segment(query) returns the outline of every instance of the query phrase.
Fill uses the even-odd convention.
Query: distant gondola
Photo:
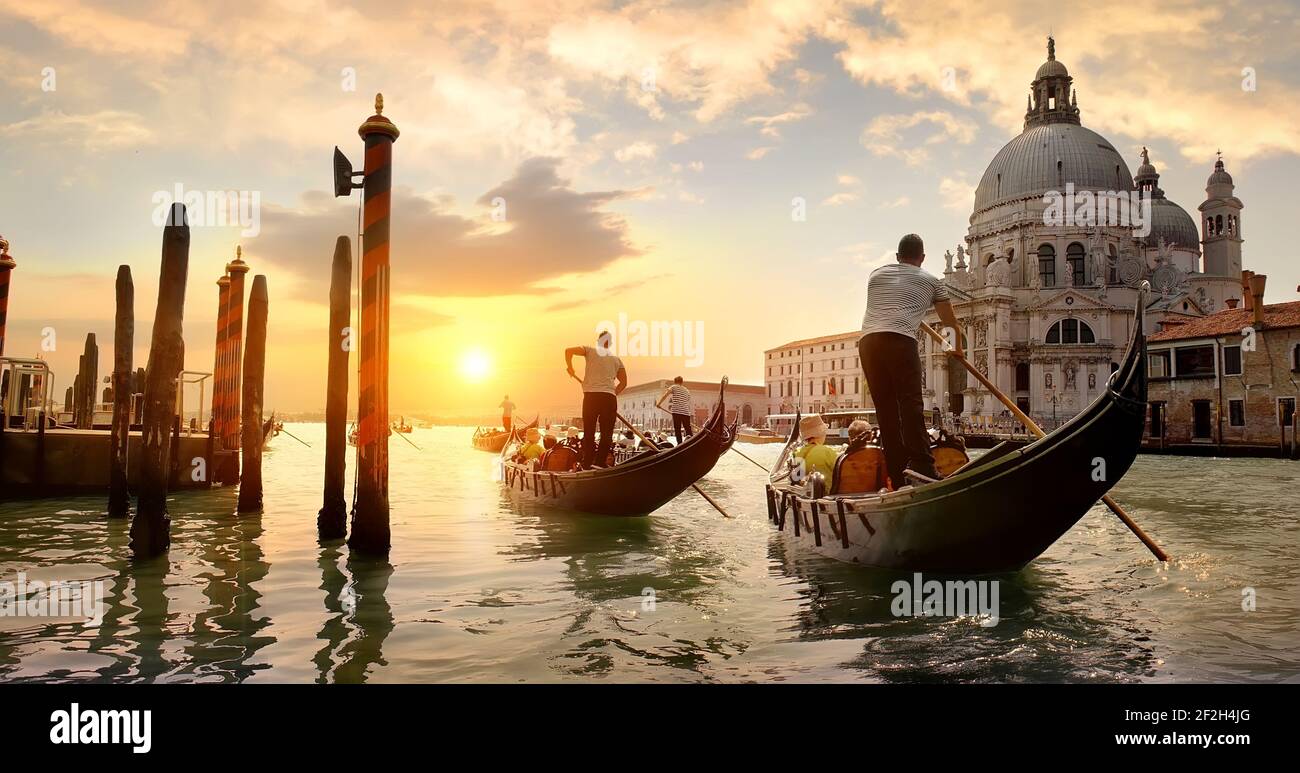
[[[500,453],[511,438],[511,432],[507,430],[487,429],[478,427],[471,439],[473,447],[479,450],[495,453]],[[537,426],[538,421],[536,417],[532,422],[526,425],[523,429]]]
[[[726,426],[723,396],[721,391],[719,402],[706,422],[694,435],[679,445],[639,454],[633,459],[607,468],[570,472],[567,466],[576,453],[566,446],[557,446],[544,457],[542,468],[535,470],[523,464],[506,460],[502,462],[503,481],[516,495],[549,505],[582,512],[618,516],[635,516],[649,514],[674,498],[709,472],[735,439],[735,426]],[[551,462],[561,469],[545,469]]]
[[[794,485],[788,481],[784,463],[797,440],[797,423],[767,485],[768,518],[798,546],[841,561],[883,568],[959,573],[988,573],[1017,570],[1038,556],[1069,530],[1130,468],[1138,452],[1146,414],[1147,382],[1143,320],[1143,293],[1139,293],[1131,341],[1124,359],[1110,379],[1103,394],[1060,428],[1025,446],[1001,444],[941,481],[885,493],[837,493],[813,499],[808,484]]]

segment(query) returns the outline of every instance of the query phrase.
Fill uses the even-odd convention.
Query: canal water
[[[342,543],[320,545],[314,535],[322,472],[323,424],[287,425],[310,449],[281,434],[264,457],[266,511],[260,516],[236,516],[234,489],[176,493],[171,501],[173,543],[168,556],[136,565],[128,559],[128,524],[106,521],[102,496],[0,504],[0,582],[29,579],[104,580],[107,610],[99,627],[27,618],[0,618],[0,681],[473,682],[752,682],[785,681],[942,682],[1300,681],[1300,463],[1142,456],[1113,494],[1175,558],[1161,567],[1115,517],[1099,506],[1036,562],[1017,574],[998,576],[999,621],[987,627],[974,618],[900,617],[891,614],[893,581],[911,578],[796,554],[766,521],[762,471],[729,453],[700,485],[735,517],[725,520],[689,490],[649,518],[605,519],[515,503],[491,477],[492,456],[469,448],[470,428],[419,429],[409,436],[423,451],[392,438],[392,552],[388,560],[354,559]],[[745,453],[770,465],[780,447],[743,445]]]

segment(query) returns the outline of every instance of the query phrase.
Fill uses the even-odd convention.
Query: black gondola
[[[1034,442],[1014,448],[1004,442],[942,481],[886,493],[832,494],[812,499],[809,482],[797,486],[784,479],[786,461],[798,437],[797,423],[767,486],[769,519],[798,546],[838,560],[883,568],[959,573],[990,573],[1017,570],[1038,556],[1064,534],[1128,471],[1138,452],[1146,415],[1147,381],[1142,311],[1146,292],[1140,292],[1134,317],[1132,338],[1124,358],[1100,397],[1061,427]]]
[[[724,379],[718,402],[709,418],[698,432],[680,445],[640,454],[629,461],[606,468],[572,472],[560,470],[536,469],[524,464],[507,460],[502,460],[502,480],[515,495],[553,506],[582,512],[618,516],[635,516],[649,514],[674,498],[709,472],[735,439],[735,427],[725,425]]]

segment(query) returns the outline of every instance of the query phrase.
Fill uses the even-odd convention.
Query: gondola
[[[767,485],[768,519],[799,548],[851,563],[900,570],[976,574],[1016,571],[1037,557],[1065,533],[1128,471],[1138,452],[1146,416],[1147,381],[1143,324],[1144,292],[1139,294],[1128,351],[1101,396],[1061,427],[1028,445],[1000,444],[943,480],[884,493],[831,494],[813,499],[810,480],[798,485],[789,482],[785,463],[798,437],[797,423]]]
[[[283,426],[283,422],[277,422],[273,412],[268,420],[263,422],[263,447],[267,446],[272,438],[278,435]]]
[[[478,427],[471,439],[473,447],[479,450],[495,453],[500,453],[510,440],[512,431],[505,430],[487,429]],[[526,429],[537,426],[538,419],[536,418],[522,429]]]
[[[544,457],[542,470],[502,458],[501,480],[517,497],[561,508],[588,513],[616,516],[636,516],[649,514],[670,501],[709,472],[735,439],[735,427],[725,424],[724,380],[718,403],[703,427],[680,445],[640,454],[629,461],[606,468],[574,472],[548,469]],[[553,449],[551,453],[572,453]]]

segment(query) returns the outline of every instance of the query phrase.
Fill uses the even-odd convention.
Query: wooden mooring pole
[[[144,386],[141,456],[138,502],[130,531],[130,548],[137,559],[154,557],[166,551],[170,542],[166,497],[171,474],[170,443],[178,389],[177,380],[183,368],[184,349],[183,316],[190,236],[184,204],[176,203],[172,208],[163,236],[158,296]]]
[[[108,518],[125,518],[129,516],[130,500],[127,475],[128,469],[129,429],[132,402],[131,385],[133,364],[134,316],[134,290],[129,265],[120,265],[116,280],[116,311],[114,333],[114,365],[112,377],[113,407],[111,431]]]
[[[343,539],[346,535],[347,509],[345,494],[345,482],[349,363],[350,332],[351,277],[352,267],[350,238],[340,235],[336,242],[329,295],[330,309],[328,344],[325,462],[323,504],[318,516],[318,532],[321,540]]]
[[[224,274],[217,280],[218,292],[218,302],[214,356],[212,408],[212,430],[217,440],[214,444],[214,448],[224,448],[221,441],[225,436],[227,391],[226,390],[227,359],[226,344],[226,320],[230,281],[228,274]],[[215,469],[211,471],[214,482],[221,483],[235,482],[237,478],[237,470],[234,474],[234,480],[227,480],[224,470]]]
[[[267,282],[265,275],[255,275],[249,300],[247,347],[243,359],[242,410],[242,466],[237,508],[239,513],[258,512],[262,510],[263,493],[261,464],[263,436],[263,396],[268,308]]]
[[[97,398],[98,364],[99,353],[95,333],[88,333],[86,339],[83,353],[80,360],[79,384],[80,390],[76,421],[76,426],[81,429],[91,429],[93,425],[95,408]]]
[[[0,235],[0,356],[4,355],[7,324],[7,312],[11,278],[11,273],[16,266],[16,262],[9,253],[9,242]]]
[[[378,94],[375,101],[375,113],[358,128],[365,145],[363,196],[363,234],[361,276],[361,317],[358,431],[358,478],[349,546],[358,552],[376,555],[387,555],[391,542],[388,490],[388,439],[389,291],[390,285],[389,252],[392,147],[399,134],[397,127],[382,114],[383,96]]]
[[[225,373],[226,379],[225,394],[224,447],[231,450],[240,448],[242,415],[241,406],[242,395],[241,390],[243,363],[243,327],[245,276],[250,268],[242,259],[242,247],[237,246],[235,258],[225,266],[230,279],[229,293],[226,308],[225,331],[224,341],[227,352]]]

